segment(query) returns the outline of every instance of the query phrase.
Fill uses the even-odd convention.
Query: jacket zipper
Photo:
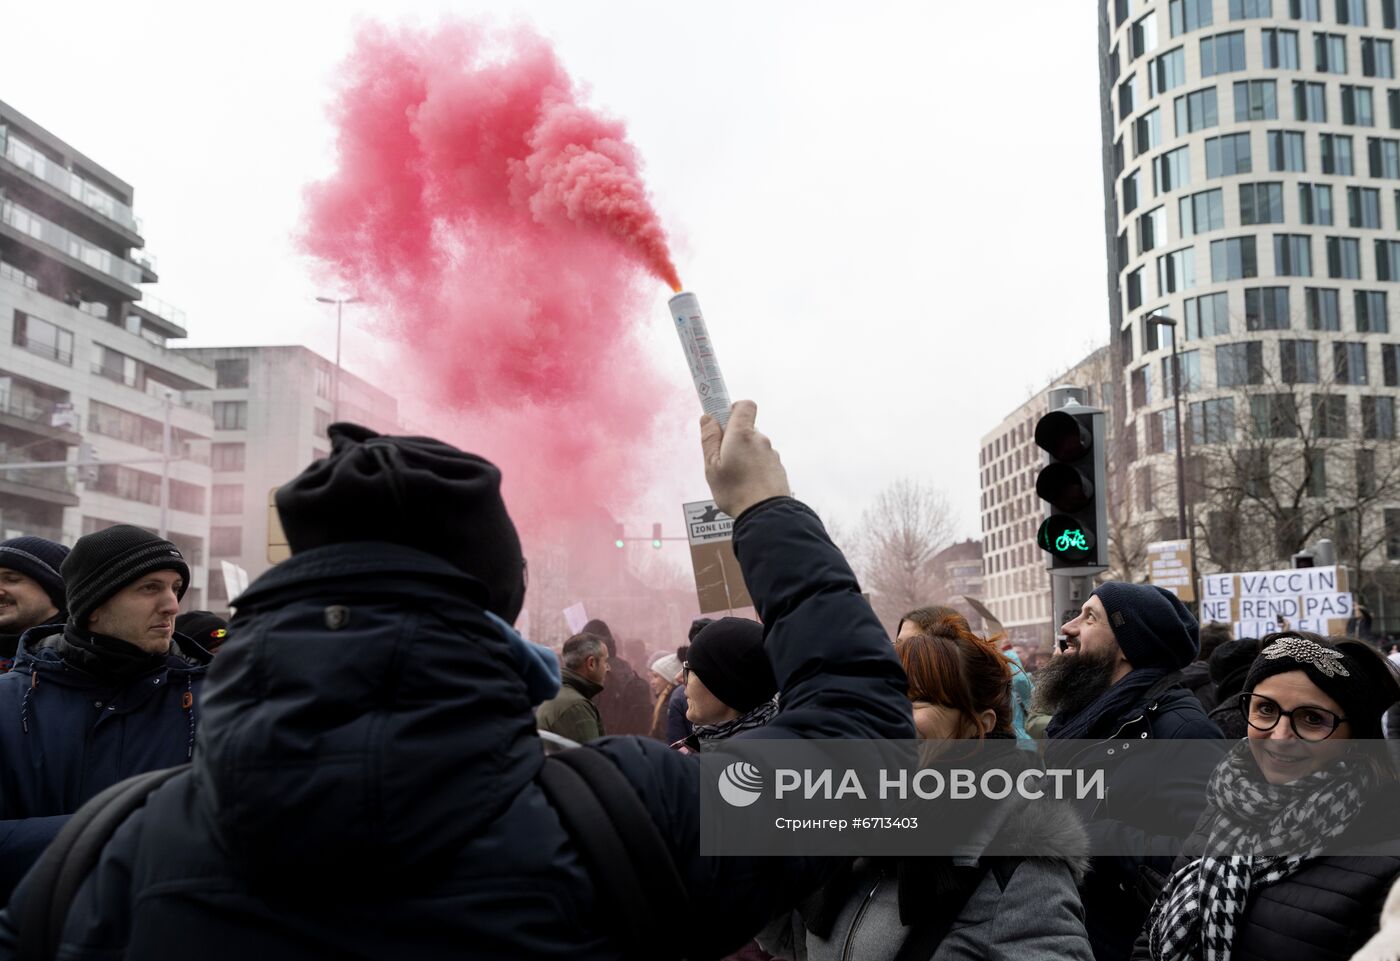
[[[867,894],[852,922],[846,938],[841,957],[841,961],[851,961],[851,949],[857,929],[865,913],[873,899],[883,879],[878,879]]]

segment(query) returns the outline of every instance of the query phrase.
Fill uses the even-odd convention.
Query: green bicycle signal
[[[1072,550],[1088,551],[1088,544],[1084,532],[1078,529],[1063,531],[1056,540],[1055,547],[1056,551],[1062,553]]]

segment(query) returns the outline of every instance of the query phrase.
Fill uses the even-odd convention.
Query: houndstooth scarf
[[[1217,815],[1202,856],[1173,873],[1153,907],[1148,923],[1152,961],[1227,961],[1252,886],[1263,887],[1283,879],[1320,851],[1326,839],[1340,835],[1360,810],[1365,793],[1372,787],[1372,774],[1363,763],[1341,759],[1328,768],[1284,785],[1271,785],[1262,779],[1246,743],[1239,743],[1214,771],[1206,793]]]

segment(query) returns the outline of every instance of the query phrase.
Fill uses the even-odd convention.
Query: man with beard
[[[1096,857],[1082,891],[1086,926],[1097,961],[1128,959],[1136,936],[1145,921],[1159,875],[1169,873],[1172,860],[1206,804],[1205,785],[1225,745],[1219,728],[1209,720],[1199,701],[1181,683],[1181,669],[1194,660],[1199,648],[1198,623],[1177,597],[1157,586],[1109,581],[1096,589],[1075,618],[1061,627],[1066,646],[1036,677],[1035,709],[1055,715],[1046,728],[1047,767],[1095,766],[1105,768],[1106,797],[1089,811],[1088,828],[1095,848],[1135,852],[1132,856]],[[1219,750],[1191,751],[1182,763],[1165,772],[1141,752],[1115,750],[1115,745],[1136,743],[1146,739],[1208,739],[1219,745]],[[1160,835],[1160,816],[1150,829],[1142,812],[1170,810],[1173,835]]]

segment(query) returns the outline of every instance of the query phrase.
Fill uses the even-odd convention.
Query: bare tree
[[[940,601],[943,591],[941,579],[932,562],[935,556],[952,542],[954,530],[952,511],[944,495],[934,488],[917,481],[900,479],[882,490],[870,508],[863,513],[860,529],[854,539],[865,586],[871,591],[876,612],[888,629],[893,629],[902,615],[910,609]]]

